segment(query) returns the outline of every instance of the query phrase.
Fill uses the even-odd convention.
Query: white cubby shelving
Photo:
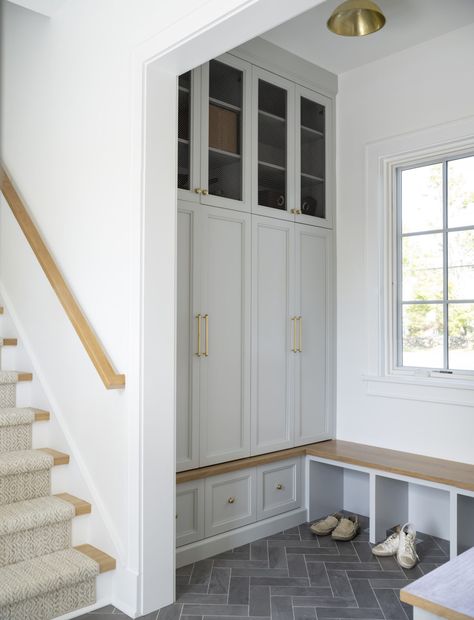
[[[307,456],[306,491],[308,506],[308,517],[310,522],[341,509],[370,517],[370,542],[375,543],[384,539],[387,530],[398,524],[413,522],[418,531],[450,541],[450,557],[453,558],[467,549],[474,546],[474,492],[420,478],[404,476],[389,472],[313,456]]]

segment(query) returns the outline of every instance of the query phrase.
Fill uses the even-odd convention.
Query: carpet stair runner
[[[17,382],[32,378],[29,374],[0,370],[0,620],[51,620],[63,614],[92,605],[96,600],[96,578],[100,572],[115,568],[115,559],[88,545],[72,548],[71,538],[72,520],[75,516],[90,512],[90,504],[67,494],[51,496],[51,470],[53,466],[68,463],[68,456],[53,450],[32,449],[32,425],[36,420],[49,420],[49,413],[34,409],[15,407]]]

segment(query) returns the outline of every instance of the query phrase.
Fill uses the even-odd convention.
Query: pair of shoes
[[[320,536],[331,535],[334,540],[347,541],[352,540],[358,533],[360,529],[360,525],[358,517],[355,515],[345,516],[340,513],[335,513],[312,524],[310,528],[312,532]]]
[[[383,542],[373,547],[371,552],[376,556],[383,557],[396,556],[397,562],[402,568],[409,569],[413,568],[419,560],[415,547],[416,541],[416,531],[412,523],[406,523],[403,527],[397,526],[394,532]]]

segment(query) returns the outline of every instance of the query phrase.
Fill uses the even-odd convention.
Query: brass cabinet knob
[[[235,498],[233,497],[229,497],[227,501],[228,501],[229,504],[233,504],[235,502]]]
[[[202,192],[203,195],[207,196],[209,193],[207,189],[203,189]]]
[[[282,490],[283,489],[283,485],[280,483],[279,482],[276,486],[277,491],[278,490]]]
[[[202,194],[203,192],[204,191],[200,188],[196,188],[195,187],[194,192],[198,194]]]

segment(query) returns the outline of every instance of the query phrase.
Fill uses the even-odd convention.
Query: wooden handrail
[[[107,389],[121,388],[125,387],[125,375],[116,373],[109,360],[100,342],[83,313],[63,277],[13,184],[3,168],[0,166],[1,186],[2,192],[44,272],[55,292],[91,360]]]

